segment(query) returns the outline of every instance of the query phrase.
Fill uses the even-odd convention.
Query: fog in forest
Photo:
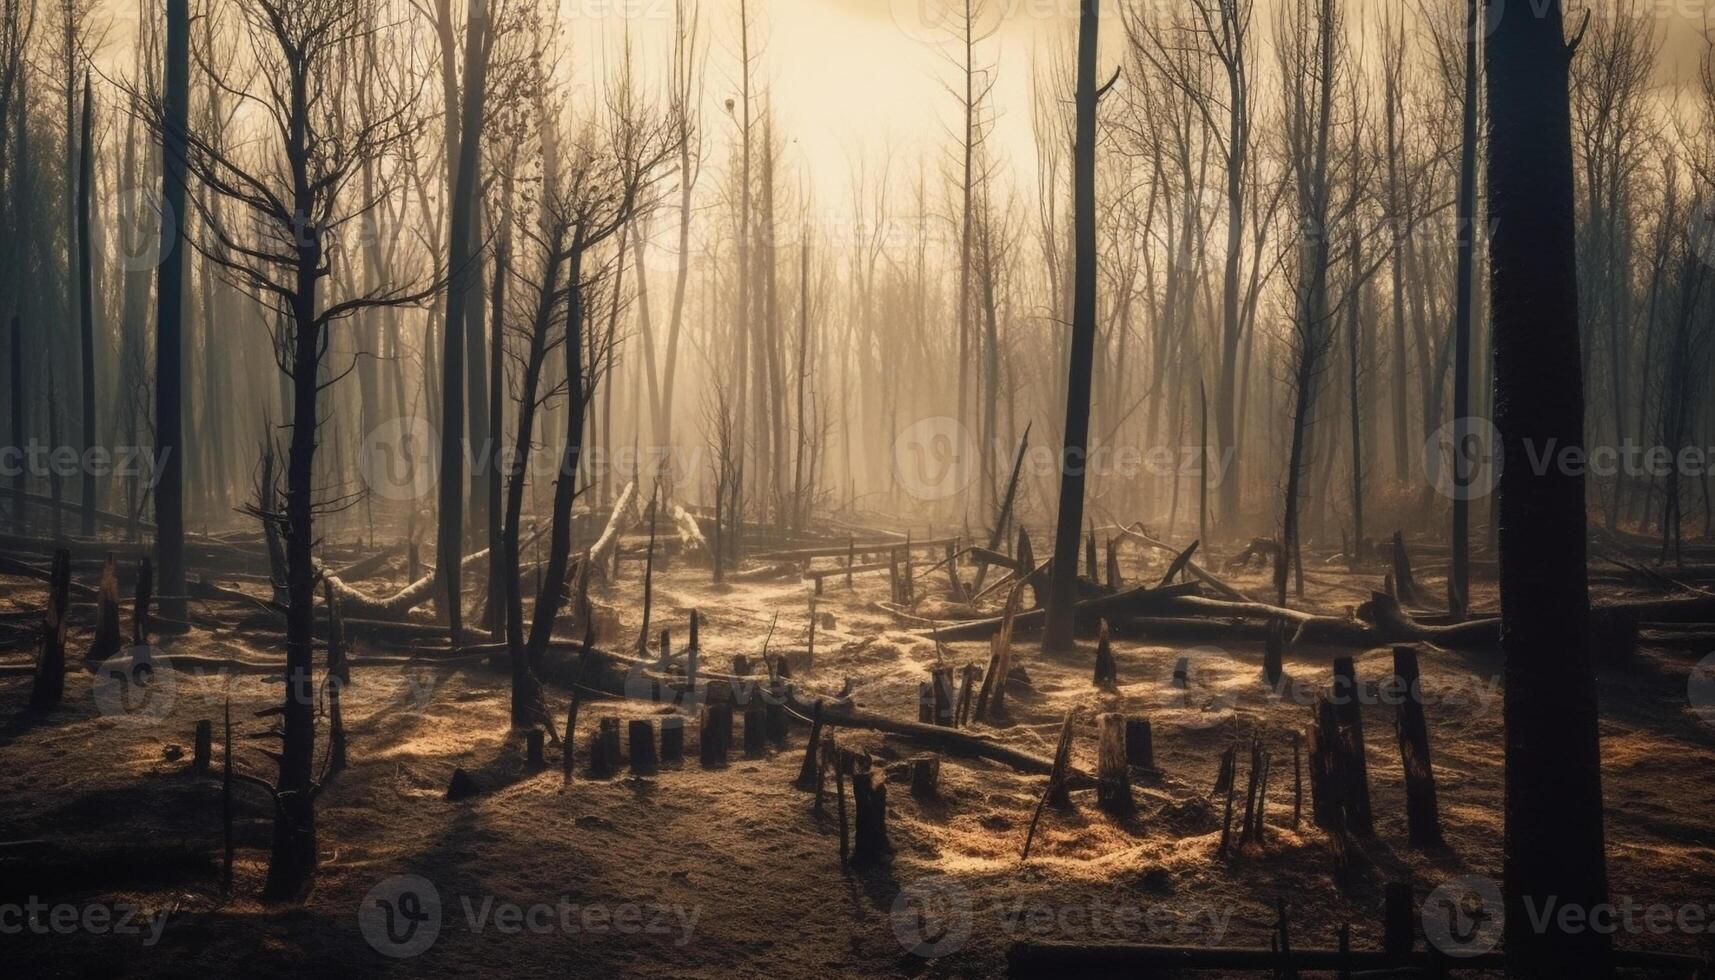
[[[64,853],[160,888],[195,888],[187,914],[235,956],[259,935],[304,939],[280,902],[340,923],[319,968],[405,953],[394,920],[476,894],[533,909],[571,879],[604,902],[677,915],[698,970],[725,969],[775,919],[806,917],[776,972],[908,973],[943,955],[961,971],[1342,969],[1433,966],[1443,953],[1522,976],[1611,967],[1684,970],[1708,951],[1686,926],[1666,941],[1525,924],[1543,894],[1594,914],[1636,891],[1657,907],[1690,907],[1715,879],[1699,822],[1715,798],[1682,774],[1715,754],[1715,385],[1715,35],[1702,0],[0,0],[0,685],[17,714],[0,739],[37,789],[0,809],[0,858],[29,889],[102,902],[132,878],[67,872]],[[1019,875],[1056,911],[1145,895],[1181,929],[1115,936],[988,926]],[[200,814],[184,852],[80,850],[88,815],[121,802],[153,825],[177,807]],[[763,825],[791,868],[709,887]],[[637,931],[590,964],[666,976],[676,961]],[[415,963],[453,971],[492,965],[468,934]],[[650,794],[682,777],[685,799],[750,830],[714,829]],[[441,844],[469,839],[468,815],[494,849],[474,868]],[[117,761],[90,774],[46,740],[64,723],[64,744]],[[851,900],[788,904],[844,874]],[[920,912],[949,898],[965,917],[937,933]],[[67,970],[102,960],[76,945],[43,950]],[[682,861],[640,859],[690,839],[706,851]],[[144,717],[143,736],[114,745],[108,726]],[[187,969],[174,945],[138,972]]]

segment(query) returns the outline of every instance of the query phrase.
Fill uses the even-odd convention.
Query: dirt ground
[[[506,678],[479,661],[358,667],[343,700],[352,762],[318,799],[320,868],[313,894],[301,906],[261,904],[272,812],[259,787],[238,786],[236,879],[230,897],[221,894],[220,716],[230,691],[238,770],[270,776],[267,709],[281,689],[265,675],[160,670],[148,692],[116,705],[82,670],[69,677],[64,707],[43,716],[27,711],[33,649],[13,649],[0,658],[0,868],[0,948],[29,975],[368,974],[697,977],[986,976],[1004,971],[1007,945],[1022,939],[1266,947],[1284,902],[1295,948],[1334,947],[1339,926],[1350,923],[1354,949],[1379,948],[1383,882],[1409,879],[1418,898],[1469,874],[1498,880],[1501,842],[1502,725],[1499,657],[1434,651],[1421,664],[1447,849],[1426,855],[1407,846],[1401,763],[1388,704],[1363,710],[1377,830],[1339,871],[1330,838],[1310,826],[1307,785],[1300,831],[1293,826],[1292,734],[1308,722],[1311,709],[1262,682],[1260,642],[1188,649],[1117,642],[1118,690],[1091,686],[1091,652],[1045,658],[1026,637],[1014,648],[1035,692],[1010,698],[1013,722],[990,735],[1046,757],[1068,708],[1078,709],[1074,763],[1094,769],[1096,711],[1121,711],[1151,719],[1161,781],[1138,781],[1139,814],[1121,824],[1095,810],[1092,790],[1073,792],[1073,811],[1046,810],[1028,864],[1019,849],[1045,781],[990,762],[945,759],[940,801],[916,801],[901,783],[888,788],[892,866],[865,874],[841,870],[837,822],[812,815],[813,795],[793,789],[807,732],[795,726],[789,751],[707,772],[697,764],[695,723],[687,728],[686,765],[649,779],[562,780],[554,747],[545,773],[526,772],[521,738],[508,733]],[[1600,689],[1611,892],[1647,906],[1706,907],[1715,897],[1715,712],[1705,722],[1686,692],[1701,652],[1643,650],[1624,664],[1601,666]],[[887,574],[828,580],[813,663],[802,658],[811,608],[810,586],[795,580],[712,588],[706,568],[674,564],[656,574],[654,628],[671,627],[679,644],[691,609],[701,610],[704,662],[721,668],[737,654],[787,651],[801,688],[832,694],[850,677],[859,707],[910,721],[937,647],[886,611]],[[1220,859],[1221,811],[1210,795],[1222,750],[1259,733],[1274,759],[1265,842]],[[200,629],[158,642],[163,655],[278,663],[279,653],[256,634]],[[606,647],[627,648],[638,631],[639,568],[597,593]],[[1327,681],[1331,656],[1355,652],[1360,679],[1373,683],[1391,672],[1391,651],[1288,650],[1286,672],[1313,687]],[[1339,613],[1380,583],[1380,570],[1356,575],[1315,567],[1306,606]],[[605,700],[583,706],[576,743],[581,757],[600,716],[653,717],[653,705]],[[1620,935],[1621,947],[1696,952],[1701,936],[1679,928]],[[192,731],[197,719],[215,720],[215,774],[191,772]],[[40,586],[12,578],[0,583],[0,611],[40,608]],[[443,799],[455,766],[474,774],[483,792],[465,803]],[[1128,582],[1154,581],[1166,563],[1128,553],[1122,565]],[[947,643],[942,655],[951,664],[987,663],[987,643]],[[843,734],[887,759],[919,751],[898,739]],[[1192,657],[1190,690],[1169,683],[1179,656]],[[1493,585],[1478,584],[1475,605],[1493,608]],[[77,628],[68,649],[81,658],[89,633]],[[550,688],[552,709],[563,714],[569,692]],[[1234,580],[1263,596],[1260,574]],[[358,646],[357,657],[409,653]]]

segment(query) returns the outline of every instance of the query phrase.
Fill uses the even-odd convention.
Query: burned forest
[[[1687,0],[0,0],[0,960],[24,976],[710,976],[1715,977],[1715,137],[1715,9]]]

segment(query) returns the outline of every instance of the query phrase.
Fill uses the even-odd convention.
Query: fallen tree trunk
[[[633,480],[623,488],[602,533],[589,551],[588,558],[591,568],[604,575],[611,562],[612,553],[617,547],[625,526],[636,519],[635,508],[639,494],[637,482]]]
[[[1081,630],[1093,630],[1101,618],[1112,620],[1124,616],[1168,613],[1172,602],[1194,596],[1199,589],[1197,583],[1184,583],[1164,588],[1143,587],[1080,602],[1075,606],[1076,627]],[[930,639],[937,638],[949,641],[986,639],[1000,631],[1004,616],[987,619],[941,624],[928,631],[919,631],[918,635]],[[1020,613],[1013,619],[1014,631],[1032,631],[1041,627],[1047,612],[1039,609]]]
[[[1310,971],[1425,971],[1450,965],[1445,957],[1429,950],[1402,953],[1346,950],[1134,945],[1020,941],[1008,949],[1009,974],[1014,977],[1037,976],[1061,978],[1072,972],[1123,975],[1152,974],[1164,971],[1231,971],[1273,973],[1283,969]],[[1696,972],[1706,965],[1702,957],[1649,950],[1615,951],[1613,964],[1623,968]],[[1459,957],[1453,964],[1460,970],[1493,970],[1503,968],[1506,956],[1501,950]]]
[[[1484,619],[1449,625],[1429,625],[1418,622],[1400,608],[1396,599],[1384,593],[1373,593],[1370,600],[1357,608],[1355,617],[1318,615],[1258,602],[1233,602],[1189,595],[1164,604],[1162,618],[1137,617],[1124,623],[1126,632],[1156,630],[1152,635],[1164,635],[1177,629],[1182,636],[1200,631],[1190,624],[1201,620],[1220,625],[1208,627],[1210,637],[1231,636],[1234,630],[1247,630],[1246,638],[1264,638],[1269,621],[1282,621],[1293,629],[1292,644],[1306,642],[1355,647],[1384,646],[1422,641],[1450,649],[1485,650],[1499,648],[1500,619]]]
[[[1187,560],[1185,570],[1215,591],[1234,601],[1248,602],[1252,599],[1215,576],[1193,560]],[[1152,549],[1169,553],[1179,557],[1183,555],[1182,551],[1148,536],[1135,527],[1129,528],[1118,528],[1121,537],[1135,541]]]

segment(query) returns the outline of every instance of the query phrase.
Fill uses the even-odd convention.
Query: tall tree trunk
[[[462,642],[462,562],[464,527],[466,378],[464,365],[467,310],[474,283],[473,227],[484,107],[488,29],[484,0],[470,0],[467,28],[460,140],[451,210],[447,300],[442,341],[442,395],[437,570],[443,589],[445,612],[454,645]]]
[[[1477,147],[1478,49],[1479,0],[1467,0],[1466,60],[1461,164],[1458,195],[1458,239],[1454,374],[1454,394],[1453,497],[1451,565],[1448,583],[1449,613],[1458,620],[1467,613],[1469,597],[1469,551],[1470,487],[1475,454],[1468,448],[1469,428],[1474,251],[1477,231],[1475,225],[1475,181]]]
[[[77,206],[78,283],[80,302],[82,449],[86,455],[82,463],[81,508],[81,534],[87,538],[95,535],[97,500],[96,466],[91,465],[88,455],[96,445],[94,342],[94,317],[93,262],[91,256],[90,211],[94,177],[93,152],[93,99],[89,76],[86,74],[84,87]]]
[[[1583,380],[1580,368],[1568,66],[1561,3],[1550,0],[1539,16],[1523,8],[1506,12],[1488,38],[1485,59],[1491,139],[1487,173],[1492,217],[1491,282],[1496,420],[1506,456],[1498,487],[1502,649],[1505,657],[1505,945],[1510,975],[1549,977],[1603,974],[1612,940],[1598,929],[1569,932],[1533,929],[1529,912],[1549,902],[1593,911],[1607,901],[1597,703],[1589,633],[1584,478],[1576,469],[1551,467],[1538,474],[1530,465],[1530,450],[1583,445]]]
[[[528,662],[533,670],[538,668],[551,640],[553,627],[563,601],[571,553],[572,509],[577,493],[576,483],[582,451],[587,404],[585,367],[582,363],[585,310],[582,243],[574,242],[567,272],[565,363],[569,417],[562,460],[554,492],[548,563],[537,599],[528,646]]]
[[[1078,555],[1082,524],[1093,361],[1096,329],[1097,257],[1095,183],[1095,149],[1098,99],[1096,69],[1100,0],[1081,0],[1079,28],[1074,163],[1074,209],[1075,287],[1058,520],[1049,599],[1042,643],[1043,651],[1068,651],[1074,647],[1075,607],[1078,597]]]
[[[506,289],[512,258],[514,207],[513,175],[517,157],[515,144],[502,177],[500,223],[496,241],[490,310],[489,395],[489,442],[497,455],[504,439],[505,372],[505,311]],[[503,482],[499,455],[488,459],[486,480],[489,505],[487,512],[487,534],[490,557],[489,616],[494,639],[502,639],[506,629],[507,592],[504,577],[496,572],[503,547],[504,530],[502,502]],[[517,569],[511,567],[515,588]]]
[[[23,327],[21,317],[15,314],[11,318],[9,371],[11,446],[22,448],[25,444],[25,388]],[[18,465],[12,479],[13,491],[12,526],[14,535],[24,535],[26,527],[26,503],[28,466]]]
[[[162,161],[164,192],[161,251],[158,271],[155,400],[155,446],[160,473],[154,490],[159,608],[165,618],[186,618],[184,551],[182,420],[182,344],[184,271],[185,267],[183,224],[186,211],[186,150],[189,95],[189,0],[167,0],[167,22]]]

